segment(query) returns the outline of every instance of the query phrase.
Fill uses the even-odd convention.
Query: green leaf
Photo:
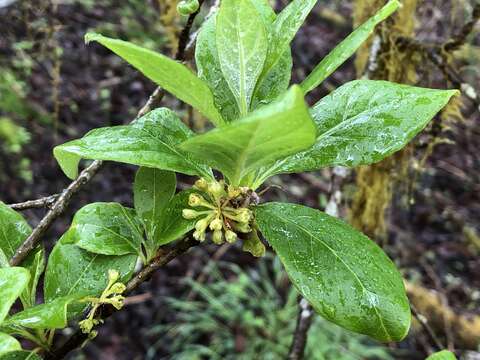
[[[0,325],[7,315],[12,305],[22,292],[27,285],[30,278],[30,274],[26,269],[19,267],[0,268],[0,300],[1,298],[0,307]]]
[[[80,296],[68,296],[55,299],[50,302],[38,305],[17,313],[6,319],[2,324],[3,327],[12,328],[16,328],[20,327],[32,329],[61,329],[66,327],[68,323],[68,318],[67,313],[68,306],[74,302],[79,300]]]
[[[0,360],[43,360],[36,353],[27,351],[12,351],[14,352],[9,352],[0,356]]]
[[[458,90],[440,90],[415,87],[383,81],[363,80],[356,80],[342,86],[318,102],[311,110],[311,114],[317,126],[317,138],[313,147],[276,163],[266,174],[270,175],[284,173],[311,171],[330,166],[344,166],[353,167],[378,162],[404,147],[410,140],[422,130],[435,115],[439,111],[446,105],[452,96],[458,94]]]
[[[327,55],[314,69],[302,83],[301,86],[305,94],[309,92],[315,88],[337,69],[341,65],[350,57],[351,57],[362,44],[371,35],[378,24],[387,18],[399,8],[400,2],[396,0],[391,0],[372,17],[356,29]]]
[[[0,332],[0,357],[5,354],[12,351],[21,350],[21,346],[19,342],[13,337],[7,334],[3,333]]]
[[[239,118],[240,114],[237,102],[224,77],[220,65],[216,42],[216,14],[214,14],[203,23],[198,36],[196,46],[195,57],[199,78],[205,81],[209,86],[213,94],[215,105],[227,123]]]
[[[281,59],[282,55],[290,46],[290,44],[297,32],[318,0],[294,0],[287,6],[280,13],[276,18],[271,29],[269,40],[269,49],[263,72],[268,73],[273,66]]]
[[[196,158],[219,170],[230,179],[233,185],[238,185],[243,176],[249,172],[273,161],[307,148],[313,144],[316,131],[307,109],[302,93],[298,86],[294,86],[287,92],[283,98],[276,102],[268,105],[233,123],[192,138],[183,143],[180,147],[189,152]]]
[[[426,360],[455,360],[457,359],[454,353],[451,352],[446,350],[442,350],[444,351],[437,352],[427,357]]]
[[[183,101],[189,104],[198,110],[218,126],[224,123],[223,119],[214,105],[213,95],[205,82],[201,80],[186,66],[163,55],[122,40],[108,38],[96,33],[88,33],[85,37],[86,42],[94,41],[98,42],[112,51],[125,60],[157,84]]]
[[[165,210],[168,206],[170,201],[175,193],[176,187],[176,178],[175,173],[161,170],[142,167],[137,172],[134,184],[134,204],[138,215],[144,223],[147,235],[150,252],[156,250],[161,224],[165,216]]]
[[[10,208],[2,202],[0,200],[0,252],[3,252],[3,258],[10,259],[18,248],[32,232],[31,228],[23,217],[18,213]],[[4,267],[7,264],[3,264]]]
[[[187,220],[182,215],[182,210],[190,207],[188,204],[189,195],[196,191],[192,190],[185,190],[175,195],[169,203],[165,211],[161,224],[161,229],[156,239],[156,245],[164,245],[180,238],[190,231],[194,229],[194,226],[197,220]]]
[[[35,304],[36,300],[36,292],[38,284],[40,277],[45,269],[45,250],[40,247],[36,251],[31,253],[22,263],[22,266],[28,269],[30,273],[30,279],[28,284],[24,291],[21,295],[20,298],[25,309]]]
[[[241,116],[248,114],[254,89],[263,68],[267,53],[268,46],[266,30],[262,18],[256,8],[250,0],[223,0],[220,7],[217,18],[216,43],[221,67],[224,77],[237,101]]]
[[[107,255],[122,255],[131,254],[142,255],[142,245],[143,239],[140,220],[138,219],[134,210],[124,207],[117,203],[91,203],[80,209],[75,215],[70,228],[65,234],[62,239],[64,244],[74,244],[83,249],[93,253]]]
[[[411,315],[401,275],[393,263],[378,246],[364,235],[340,220],[314,209],[294,204],[269,203],[256,208],[256,221],[261,231],[280,258],[292,282],[303,296],[310,302],[316,311],[328,320],[353,331],[368,335],[380,341],[399,341],[405,337],[410,327]]]
[[[69,178],[74,179],[78,174],[78,165],[81,158],[99,160],[108,160],[184,173],[190,175],[197,175],[211,178],[211,171],[205,166],[194,161],[187,155],[177,148],[178,144],[195,135],[169,108],[156,109],[129,125],[102,128],[93,130],[80,139],[71,141],[54,148],[54,155],[63,171]]]
[[[47,303],[59,298],[69,296],[99,296],[106,287],[108,280],[108,270],[117,270],[121,276],[120,281],[125,283],[131,278],[136,264],[137,256],[133,255],[112,256],[95,254],[86,251],[73,244],[64,243],[65,237],[69,237],[67,232],[59,241],[50,254],[45,275],[44,292],[45,302]]]
[[[207,82],[214,95],[215,100],[215,104],[226,121],[230,122],[239,118],[240,114],[237,102],[224,77],[221,69],[216,42],[216,14],[213,14],[208,20],[204,22],[198,36],[197,40],[195,57],[198,70],[198,76],[203,80]],[[252,100],[251,111],[260,106],[271,102],[286,91],[290,82],[292,64],[291,49],[287,46],[283,54],[273,67],[267,72],[263,73],[258,82],[255,89]],[[261,16],[267,29],[271,27],[276,16],[268,3],[262,0],[255,0],[253,2]]]
[[[12,257],[17,249],[26,239],[32,232],[31,228],[23,217],[18,213],[10,208],[2,202],[0,202],[0,268],[9,266],[8,260]],[[44,269],[45,257],[44,251],[40,246],[35,251],[30,254],[22,263],[21,265],[29,270],[31,275],[29,283],[21,295],[21,299],[24,306],[28,307],[35,303],[36,288],[40,277]]]

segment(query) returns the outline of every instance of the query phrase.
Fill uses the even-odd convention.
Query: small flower
[[[204,198],[200,195],[195,193],[193,193],[189,195],[189,200],[188,202],[189,206],[196,207],[200,206],[205,202],[206,202]]]
[[[118,282],[111,286],[109,293],[110,292],[112,294],[121,294],[126,290],[126,286],[122,283]]]
[[[212,239],[215,244],[219,245],[223,243],[223,235],[221,230],[215,230],[213,234],[213,235]]]
[[[208,192],[212,194],[213,195],[215,199],[217,199],[225,195],[224,185],[223,182],[217,182],[215,181],[208,184]]]
[[[207,191],[208,187],[208,182],[203,178],[201,178],[195,182],[194,187],[195,188],[201,191]]]
[[[230,230],[227,230],[225,233],[225,237],[227,242],[230,243],[234,243],[237,239],[237,234],[234,232]]]
[[[192,209],[184,209],[183,208],[182,213],[183,218],[190,220],[194,219],[200,216],[206,212],[199,212]]]
[[[215,218],[210,224],[210,226],[209,226],[211,230],[221,230],[223,227],[223,221],[219,219],[221,218]]]

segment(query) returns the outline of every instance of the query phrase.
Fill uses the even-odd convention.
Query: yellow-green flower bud
[[[109,269],[111,270],[108,270],[108,278],[109,282],[114,283],[117,281],[120,275],[118,271],[113,269]]]
[[[223,228],[223,224],[222,220],[219,219],[221,218],[215,218],[210,224],[210,229],[213,230],[221,230]]]
[[[242,223],[249,223],[252,217],[252,211],[246,208],[242,208],[238,210],[237,222],[238,221]]]
[[[225,237],[227,242],[230,243],[234,243],[237,239],[237,234],[234,232],[230,230],[227,230],[225,233]]]
[[[233,226],[235,231],[242,233],[248,233],[252,231],[252,230],[249,224],[247,223],[234,223]]]
[[[213,234],[213,235],[212,239],[215,244],[219,245],[223,243],[223,235],[221,230],[215,230]]]
[[[126,286],[122,283],[118,282],[111,287],[109,292],[112,294],[121,294],[126,290]]]
[[[201,241],[201,242],[205,240],[205,232],[194,231],[193,236],[197,241]]]
[[[200,178],[195,182],[194,187],[195,188],[202,191],[207,191],[208,187],[208,183],[204,178]]]
[[[209,224],[210,220],[210,216],[208,216],[196,222],[195,227],[196,230],[201,232],[205,232]]]
[[[94,325],[93,323],[93,319],[88,318],[79,322],[79,326],[82,332],[82,333],[86,334],[90,333]]]
[[[124,303],[124,299],[126,299],[122,296],[118,295],[111,298],[110,298],[108,302],[118,310],[119,310],[123,307]]]
[[[180,15],[184,16],[188,16],[193,13],[197,11],[199,8],[199,1],[197,0],[183,0],[178,3],[177,7],[177,11]]]
[[[189,206],[196,207],[201,206],[204,202],[205,204],[205,200],[201,195],[194,193],[193,193],[189,195],[189,200],[188,202]]]
[[[230,185],[228,187],[228,197],[232,199],[238,197],[240,194],[241,193],[239,189],[234,187]]]
[[[225,195],[224,185],[223,181],[220,182],[214,181],[208,184],[208,192],[212,194],[215,198],[220,198],[221,196]]]
[[[190,220],[194,219],[198,217],[203,214],[203,212],[199,212],[191,209],[184,209],[183,208],[182,213],[183,218]]]

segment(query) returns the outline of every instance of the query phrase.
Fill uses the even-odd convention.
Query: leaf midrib
[[[290,220],[291,219],[281,217],[277,213],[271,212],[270,214],[286,222],[290,223],[295,227],[297,227],[307,234],[312,238],[316,239],[337,258],[354,277],[354,278],[358,283],[362,289],[363,292],[370,292],[363,284],[363,283],[358,276],[353,270],[337,253],[337,252],[321,239],[317,237],[306,228],[303,226]],[[378,310],[377,306],[372,306],[379,321],[383,331],[384,331],[388,338],[393,338],[392,337],[387,330]]]

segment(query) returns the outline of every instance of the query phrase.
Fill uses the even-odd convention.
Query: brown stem
[[[477,3],[474,7],[472,13],[472,17],[470,21],[465,24],[462,28],[459,33],[454,36],[443,45],[444,50],[449,52],[457,50],[466,43],[468,37],[473,30],[475,25],[480,18],[480,3]]]
[[[198,244],[198,241],[191,238],[187,238],[177,243],[176,246],[165,249],[161,248],[158,252],[157,256],[128,282],[124,294],[127,295],[140,286],[143,282],[148,281],[153,273],[161,267],[169,263],[170,261],[184,253],[192,247]],[[45,360],[62,359],[70,352],[81,346],[88,338],[88,334],[84,334],[78,329],[62,346],[45,355]],[[111,306],[105,306],[101,308],[101,314],[100,318],[104,320],[114,314],[117,310]]]
[[[59,198],[61,194],[55,194],[41,198],[33,200],[29,200],[24,202],[12,204],[7,205],[12,209],[18,211],[19,211],[36,208],[51,208],[55,201]]]
[[[288,357],[289,360],[299,360],[303,359],[308,335],[308,331],[310,328],[314,314],[313,309],[306,299],[300,297],[299,302],[299,310],[297,320],[296,328],[293,336],[293,340],[290,349]]]

